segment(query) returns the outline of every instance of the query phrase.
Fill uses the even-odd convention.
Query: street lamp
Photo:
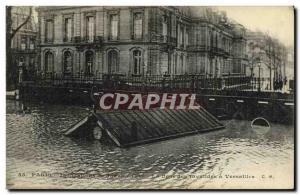
[[[261,87],[260,74],[261,67],[261,63],[259,60],[258,64],[259,72],[259,79],[258,92],[260,92],[261,91]]]

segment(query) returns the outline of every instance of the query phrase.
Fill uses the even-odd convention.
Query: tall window
[[[73,65],[72,60],[72,55],[70,51],[66,51],[65,53],[64,51],[64,59],[63,64],[64,62],[64,67],[63,72],[64,70],[64,74],[71,74],[72,72],[72,63]]]
[[[180,24],[178,24],[177,29],[177,33],[178,45],[181,46],[182,42],[181,43],[182,39],[181,40],[182,34],[181,36],[182,32],[181,29]]]
[[[184,57],[185,56],[181,55],[181,74],[185,73],[184,72]]]
[[[21,50],[25,50],[27,46],[27,40],[25,36],[22,36],[21,39]]]
[[[49,50],[47,53],[46,51],[45,58],[45,72],[48,73],[53,71],[54,63],[54,57],[53,52],[52,54]]]
[[[201,73],[205,73],[205,70],[206,60],[205,56],[202,56],[201,61],[201,66],[200,71]]]
[[[219,34],[215,33],[215,47],[218,48],[218,35]]]
[[[117,51],[113,50],[111,50],[110,52],[109,50],[108,57],[108,72],[111,73],[115,73],[119,71],[119,67],[118,60],[119,62],[118,57],[118,55]]]
[[[93,68],[94,62],[94,55],[92,51],[87,51],[85,55],[86,64],[85,65],[85,74],[88,75],[92,75]]]
[[[174,68],[174,74],[177,74],[177,60],[178,56],[179,55],[175,54]]]
[[[72,36],[72,19],[70,18],[65,18],[65,27],[64,25],[65,31],[65,41],[70,41]]]
[[[118,15],[116,14],[114,14],[110,16],[110,36],[111,40],[117,40],[118,36],[118,28],[119,24],[117,23],[119,23],[118,19]]]
[[[214,33],[210,32],[210,46],[211,48],[214,47],[213,42],[214,44],[213,38],[213,34]]]
[[[54,31],[54,27],[53,29],[54,23],[53,25],[53,20],[47,20],[46,23],[46,37],[45,35],[46,40],[44,41],[48,42],[52,42],[54,37],[53,35]]]
[[[201,28],[200,34],[201,34],[200,40],[200,44],[202,45],[206,45],[206,29],[205,28]]]
[[[226,50],[226,40],[223,36],[222,41],[222,49],[225,50]]]
[[[167,36],[167,32],[168,28],[167,30],[167,23],[168,25],[167,20],[167,16],[164,16],[163,19],[163,24],[162,22],[163,26],[162,24],[163,29],[161,30],[163,30],[162,33],[163,36]]]
[[[29,47],[31,50],[35,49],[35,39],[34,38],[30,38],[29,41]]]
[[[93,16],[89,16],[87,17],[86,18],[86,31],[87,41],[89,42],[93,42],[94,38],[94,22],[95,24],[94,18]]]
[[[134,50],[133,53],[133,74],[141,74],[142,58],[142,54],[140,50]]]
[[[184,31],[184,27],[182,25],[180,32],[181,30],[181,35],[180,40],[181,38],[181,43],[183,46],[185,41],[184,40],[185,35]]]
[[[134,37],[135,39],[139,39],[142,38],[142,28],[143,22],[142,13],[134,13]]]
[[[163,24],[163,31],[162,33],[164,41],[165,42],[169,41],[167,40],[168,30],[168,25],[167,16],[164,16],[162,26]]]

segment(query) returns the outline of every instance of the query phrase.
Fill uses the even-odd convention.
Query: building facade
[[[264,89],[273,89],[274,85],[275,85],[275,81],[281,81],[286,82],[287,77],[286,70],[286,65],[288,62],[288,55],[287,48],[275,38],[272,38],[265,33],[259,32],[247,31],[247,52],[249,61],[249,65],[246,72],[247,75],[252,75],[255,77],[259,77],[267,79],[271,82]]]
[[[25,72],[28,72],[28,74],[34,73],[36,69],[38,63],[38,59],[37,54],[38,54],[37,47],[37,24],[34,20],[33,15],[29,20],[15,35],[12,40],[11,46],[13,58],[13,63],[17,65],[18,67],[22,67]],[[17,6],[12,8],[12,29],[14,30],[20,26],[24,22],[28,16],[30,7],[19,7]]]
[[[92,75],[99,73],[135,75],[190,74],[197,74],[214,76],[218,77],[233,74],[244,75],[247,62],[246,55],[246,43],[244,27],[229,20],[224,13],[220,13],[207,7],[38,7],[40,58],[41,62],[38,67],[39,71],[46,73],[55,73],[66,75],[81,73]]]

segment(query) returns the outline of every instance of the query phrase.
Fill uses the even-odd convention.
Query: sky
[[[252,6],[245,6],[241,7],[237,6],[233,7],[234,6],[222,6],[216,8],[222,11],[226,11],[228,17],[243,25],[248,29],[253,30],[257,30],[268,33],[273,37],[278,38],[278,40],[286,46],[294,46],[294,16],[293,7],[289,6],[290,7],[284,6],[280,7],[262,6],[258,7]]]

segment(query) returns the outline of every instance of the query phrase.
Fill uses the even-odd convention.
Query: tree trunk
[[[12,25],[11,12],[12,8],[11,6],[7,6],[6,9],[6,86],[7,90],[10,90],[15,89],[16,85],[16,75],[13,73],[16,73],[16,68],[17,70],[16,64],[14,64],[12,59],[11,42],[11,33]]]
[[[13,59],[13,54],[11,44],[12,40],[16,34],[24,25],[30,21],[32,14],[32,7],[29,8],[29,12],[27,17],[23,23],[16,27],[16,29],[12,29],[12,6],[6,6],[6,86],[7,90],[11,90],[16,89],[18,80],[17,81],[18,75],[18,67],[16,63]]]

